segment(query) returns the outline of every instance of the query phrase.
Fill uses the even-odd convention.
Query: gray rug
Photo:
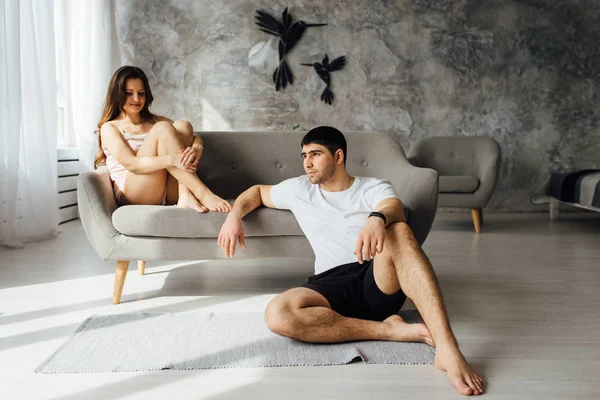
[[[57,351],[35,371],[41,373],[118,372],[133,371],[148,371],[169,369],[180,370],[251,367],[341,365],[357,360],[373,364],[433,364],[435,350],[426,344],[377,341],[365,341],[335,344],[308,344],[274,334],[266,326],[262,313],[178,313],[159,314],[140,313],[89,317]],[[399,313],[408,322],[420,322],[420,317],[415,310]]]

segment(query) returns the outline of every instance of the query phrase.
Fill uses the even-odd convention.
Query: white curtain
[[[53,19],[53,0],[0,0],[1,15],[0,64],[0,189],[0,244],[13,247],[22,247],[25,242],[46,239],[58,234],[58,214],[56,180],[57,172],[56,139],[56,88]]]
[[[102,108],[111,76],[121,65],[116,29],[113,0],[56,0],[58,72],[60,89],[65,99],[65,138],[63,146],[79,148],[80,161],[86,169],[92,170],[94,155],[98,151],[97,138],[93,133],[101,116]]]

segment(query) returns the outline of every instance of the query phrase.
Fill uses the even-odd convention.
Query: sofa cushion
[[[189,209],[183,209],[173,206],[154,206],[132,205],[119,207],[112,215],[112,221],[115,227],[120,233],[130,236],[165,237],[180,238],[217,238],[221,228],[228,214],[213,212],[201,214]],[[264,208],[262,207],[249,214],[243,219],[244,233],[246,237],[265,236],[304,236],[296,220],[290,211]]]
[[[440,175],[439,178],[439,193],[472,193],[478,188],[480,183],[478,178],[474,176],[450,176],[448,175],[444,176]]]

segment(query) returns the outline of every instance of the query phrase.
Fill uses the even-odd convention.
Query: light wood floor
[[[261,311],[274,295],[303,281],[313,268],[309,260],[214,261],[181,263],[148,262],[146,276],[137,276],[136,265],[132,262],[121,305],[110,305],[115,264],[101,261],[90,246],[78,220],[62,226],[64,232],[53,240],[31,244],[20,250],[0,248],[0,399],[321,399],[458,399],[445,374],[431,366],[401,366],[352,364],[346,366],[239,369],[55,375],[34,374],[33,370],[57,349],[86,317],[95,314],[120,313],[143,311],[160,312],[199,311]],[[440,214],[424,247],[434,264],[448,307],[452,325],[467,358],[487,380],[487,399],[600,399],[600,213],[561,214],[558,221],[550,221],[547,214],[487,214],[481,235],[474,234],[469,214]]]

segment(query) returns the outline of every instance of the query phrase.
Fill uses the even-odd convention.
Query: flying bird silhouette
[[[279,64],[273,74],[273,80],[276,86],[276,92],[280,89],[285,89],[288,83],[293,85],[293,74],[286,61],[285,56],[297,43],[302,37],[307,28],[327,25],[326,23],[318,24],[308,24],[301,20],[294,22],[286,7],[282,14],[282,23],[267,12],[257,9],[255,18],[260,30],[264,32],[279,37],[278,51],[279,55]]]
[[[346,60],[345,56],[339,57],[330,62],[327,54],[326,54],[321,63],[316,62],[314,63],[303,63],[300,65],[312,66],[315,70],[319,76],[326,84],[326,86],[321,96],[321,101],[323,101],[327,104],[331,105],[334,98],[334,94],[331,90],[331,72],[342,69],[346,64]]]

